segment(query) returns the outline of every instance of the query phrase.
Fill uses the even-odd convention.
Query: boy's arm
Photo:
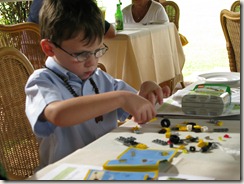
[[[115,110],[119,108],[123,109],[134,117],[134,121],[140,123],[144,123],[150,121],[156,114],[155,108],[150,101],[135,94],[131,92],[125,91],[112,91],[114,92],[109,92],[95,95],[83,96],[78,97],[62,101],[58,101],[50,103],[44,110],[43,117],[54,124],[58,126],[69,126],[78,124],[84,122],[88,120]]]

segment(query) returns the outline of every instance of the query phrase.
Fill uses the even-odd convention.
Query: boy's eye
[[[76,57],[85,57],[91,53],[89,52],[83,52],[79,53],[73,55]]]
[[[96,50],[94,52],[86,51],[80,53],[76,53],[72,54],[67,51],[60,46],[54,42],[52,43],[55,44],[56,48],[57,47],[69,55],[76,58],[79,62],[83,62],[87,60],[91,55],[93,55],[97,58],[101,57],[105,54],[108,49],[108,47],[104,44],[103,43],[104,47]]]
[[[89,58],[90,54],[91,56],[91,52],[83,52],[81,53],[76,55],[75,57],[79,60],[81,61],[86,59]]]

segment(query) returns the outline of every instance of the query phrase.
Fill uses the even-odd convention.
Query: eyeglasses
[[[103,43],[104,47],[102,48],[97,49],[93,52],[88,51],[84,51],[78,54],[72,54],[67,51],[60,46],[54,42],[53,43],[54,45],[66,53],[75,58],[80,62],[84,62],[89,59],[90,56],[93,55],[97,58],[99,58],[103,56],[106,52],[108,50],[108,46],[107,45]]]

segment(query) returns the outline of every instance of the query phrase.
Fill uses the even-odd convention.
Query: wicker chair
[[[240,4],[240,0],[238,0],[234,2],[233,3],[231,6],[230,10],[234,12],[240,12],[240,6],[241,8]]]
[[[220,16],[220,20],[223,31],[226,41],[226,45],[228,54],[230,71],[233,72],[240,72],[240,67],[241,69],[240,62],[240,16],[240,12],[235,12],[225,9],[221,11]]]
[[[178,31],[179,31],[179,25],[180,11],[179,6],[173,1],[162,1],[164,2],[160,2],[163,6],[164,7],[167,14],[169,18],[169,21],[174,23]],[[180,33],[179,32],[180,39],[183,46],[187,45],[188,43],[188,41],[186,37]]]
[[[0,83],[0,149],[0,162],[3,166],[7,173],[8,179],[21,180],[26,178],[34,173],[34,169],[39,165],[39,158],[38,143],[34,135],[25,113],[25,95],[24,88],[28,78],[34,70],[33,66],[31,64],[26,57],[18,50],[12,47],[4,47],[0,49],[0,68],[1,72]]]
[[[33,23],[29,22],[24,22],[26,23],[22,23],[11,25],[0,25],[0,48],[3,47],[14,47],[21,51],[27,57],[34,67],[34,69],[36,69],[41,68],[44,64],[46,57],[44,53],[41,48],[40,43],[41,40],[39,28],[38,24]]]
[[[107,72],[106,68],[104,64],[98,62],[98,68],[99,68],[105,72]]]
[[[164,6],[165,10],[166,11],[169,18],[169,21],[174,23],[178,31],[179,29],[179,24],[180,10],[177,4],[173,1],[163,1],[165,2],[160,3]]]

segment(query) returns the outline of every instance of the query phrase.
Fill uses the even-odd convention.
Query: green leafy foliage
[[[7,176],[6,172],[1,163],[0,164],[0,180],[7,180]]]
[[[17,2],[1,2],[0,5],[0,24],[4,24],[7,25],[19,23],[26,22],[27,17],[28,17],[30,6],[32,2],[33,1],[19,1]]]

